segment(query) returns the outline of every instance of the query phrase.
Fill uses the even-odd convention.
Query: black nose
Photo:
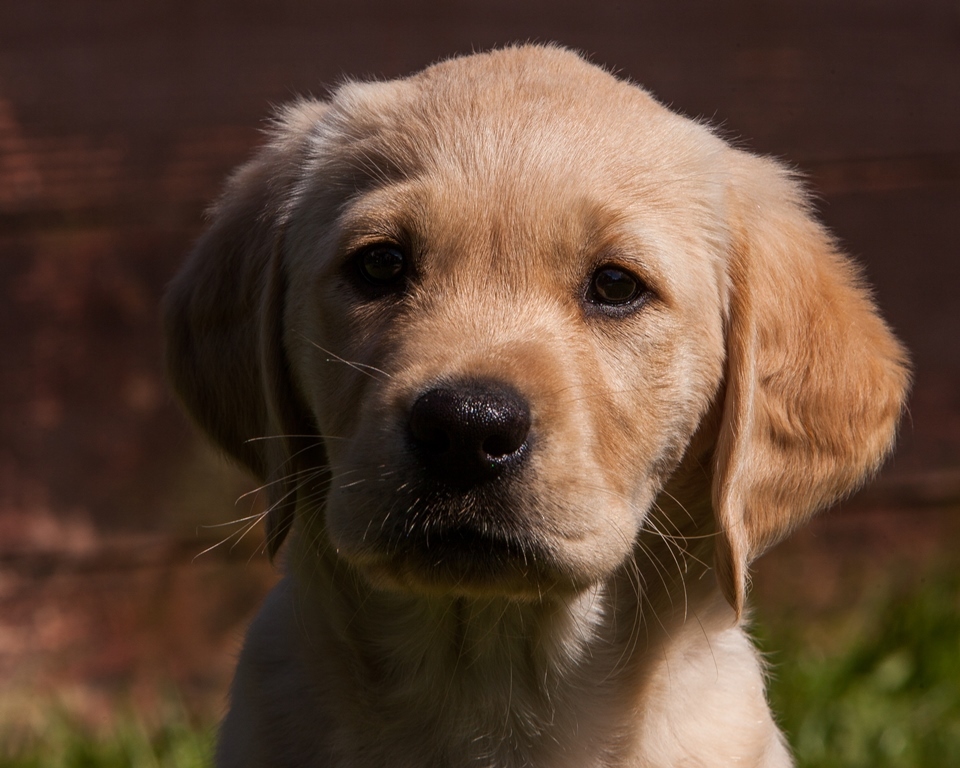
[[[517,392],[503,383],[492,381],[478,381],[455,386],[445,386],[426,391],[413,404],[410,415],[409,432],[418,458],[436,478],[460,489],[466,489],[495,478],[520,464],[527,452],[531,418],[528,402]]]

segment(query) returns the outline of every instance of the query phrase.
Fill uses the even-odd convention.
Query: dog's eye
[[[356,256],[354,260],[358,270],[365,280],[378,287],[389,287],[399,282],[404,276],[406,272],[406,258],[402,250],[394,245],[381,243],[369,246],[361,250]]]
[[[616,306],[625,305],[635,301],[647,292],[647,288],[639,278],[630,272],[612,265],[601,266],[594,274],[589,289],[589,299],[597,304]]]

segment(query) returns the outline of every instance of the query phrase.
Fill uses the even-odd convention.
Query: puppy
[[[742,626],[749,562],[818,510],[849,492],[876,469],[891,446],[908,379],[904,352],[880,318],[856,271],[812,216],[803,193],[785,168],[727,145],[703,125],[669,112],[644,91],[557,47],[518,47],[445,61],[405,80],[344,84],[326,101],[301,101],[280,112],[266,146],[231,178],[206,233],[169,289],[165,307],[168,367],[186,409],[213,440],[260,479],[271,496],[265,525],[271,555],[287,540],[284,579],[268,599],[246,638],[217,752],[219,766],[570,766],[785,766],[792,763],[765,701],[762,665]]]

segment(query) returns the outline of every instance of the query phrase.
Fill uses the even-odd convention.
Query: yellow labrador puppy
[[[804,194],[783,166],[728,146],[703,125],[670,112],[642,90],[556,47],[518,47],[445,61],[405,80],[344,84],[326,101],[301,101],[281,111],[266,147],[232,177],[203,238],[170,289],[165,308],[168,368],[186,408],[219,445],[261,479],[272,496],[266,523],[271,554],[288,538],[284,577],[247,635],[216,757],[220,766],[456,767],[785,766],[792,763],[765,701],[762,665],[742,626],[749,562],[810,515],[850,491],[874,471],[890,448],[908,381],[904,352],[879,316],[856,271],[809,212]]]

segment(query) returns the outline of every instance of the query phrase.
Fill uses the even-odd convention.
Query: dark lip
[[[476,511],[470,520],[448,519],[434,519],[414,525],[387,527],[374,545],[376,569],[399,584],[448,592],[516,594],[537,594],[551,590],[561,580],[551,551],[535,534],[521,529],[515,524],[498,524],[478,519]],[[497,510],[486,510],[493,518]]]
[[[495,530],[484,530],[473,524],[455,523],[434,525],[418,528],[401,537],[393,537],[386,543],[392,554],[406,559],[421,560],[426,564],[442,568],[450,564],[473,563],[485,563],[495,568],[498,564],[506,562],[535,562],[542,559],[542,547],[514,534],[508,534]]]
[[[538,532],[540,503],[521,473],[508,472],[497,480],[463,490],[439,480],[415,464],[398,473],[405,481],[384,492],[391,498],[374,533],[347,559],[383,583],[414,592],[536,596],[557,590],[572,579],[549,542],[547,532]]]

